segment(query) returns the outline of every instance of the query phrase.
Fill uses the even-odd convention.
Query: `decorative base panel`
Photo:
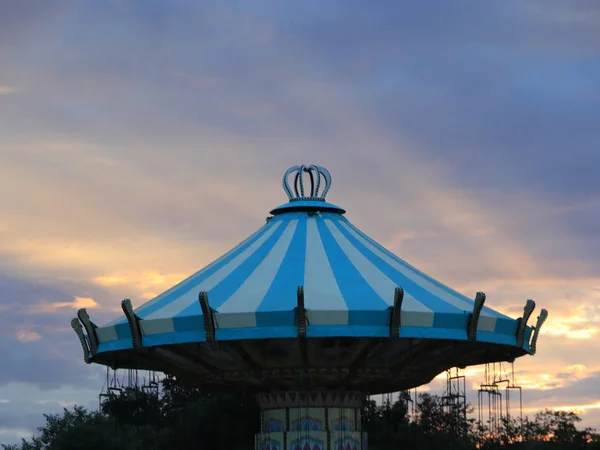
[[[366,433],[354,432],[344,432],[344,433],[325,431],[295,432],[283,432],[263,433],[256,435],[256,450],[367,450],[367,438]]]
[[[355,392],[322,392],[291,392],[263,394],[258,397],[261,408],[261,432],[256,437],[256,450],[367,450],[367,435],[361,431],[361,418],[362,394]]]

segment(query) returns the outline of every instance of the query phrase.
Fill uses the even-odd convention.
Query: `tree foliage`
[[[45,423],[34,437],[14,446],[1,446],[5,450],[121,450],[204,449],[250,450],[254,448],[254,435],[259,429],[259,408],[253,396],[244,393],[228,394],[208,394],[191,386],[187,386],[169,376],[163,381],[160,397],[138,389],[127,389],[118,394],[110,394],[98,412],[91,412],[79,407],[64,410],[62,414],[45,415]],[[494,434],[464,414],[459,413],[436,395],[421,394],[412,414],[411,399],[406,393],[401,393],[392,405],[385,407],[366,399],[362,413],[363,429],[369,433],[369,449],[376,450],[419,449],[424,450],[465,450],[510,448],[528,450],[577,449],[600,450],[600,437],[591,429],[578,430],[577,425],[581,419],[573,412],[544,410],[536,414],[533,419],[525,418],[522,424],[513,418],[502,418],[501,432]]]

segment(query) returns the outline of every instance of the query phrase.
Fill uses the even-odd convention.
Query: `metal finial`
[[[331,184],[331,176],[328,170],[323,167],[314,165],[297,165],[288,169],[284,175],[282,182],[283,188],[289,198],[290,202],[302,200],[311,200],[324,201]],[[308,173],[310,181],[310,189],[307,189],[303,177],[303,173]],[[290,186],[289,179],[293,173],[293,191]],[[323,186],[322,192],[319,192],[322,186]],[[321,181],[321,176],[323,179],[323,184]]]

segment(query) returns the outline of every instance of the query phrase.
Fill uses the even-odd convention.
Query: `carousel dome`
[[[90,321],[86,311],[80,311],[79,318],[86,331],[82,343],[87,360],[115,366],[148,365],[143,358],[129,357],[127,352],[135,349],[170,348],[216,342],[265,342],[295,340],[299,337],[322,342],[337,338],[336,348],[344,347],[341,342],[353,341],[357,351],[368,341],[394,338],[398,341],[396,354],[388,348],[380,357],[383,367],[413,344],[432,341],[438,349],[453,348],[465,358],[455,356],[453,361],[466,365],[498,360],[509,360],[535,351],[537,332],[547,314],[543,309],[536,327],[526,326],[535,304],[528,300],[521,318],[513,319],[484,305],[486,295],[479,293],[467,297],[419,270],[385,248],[351,223],[345,216],[345,210],[326,201],[332,178],[325,168],[314,166],[293,166],[284,174],[283,187],[290,201],[272,210],[264,225],[253,234],[215,261],[145,304],[133,309],[128,299],[123,302],[124,316],[104,326],[98,327]],[[440,362],[425,378],[444,369],[447,364]]]

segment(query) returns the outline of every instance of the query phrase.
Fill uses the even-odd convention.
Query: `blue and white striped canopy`
[[[231,340],[296,337],[295,312],[298,286],[303,286],[308,322],[307,337],[387,337],[389,333],[390,308],[393,304],[396,286],[405,290],[401,312],[400,337],[453,339],[467,340],[467,318],[473,310],[474,301],[428,276],[393,254],[351,224],[343,215],[344,211],[320,198],[301,197],[272,211],[273,215],[262,228],[210,265],[135,310],[144,338],[144,346],[151,346],[205,341],[203,314],[198,298],[199,292],[206,291],[213,310],[217,340]],[[484,306],[478,322],[477,341],[516,345],[515,336],[517,321]],[[99,353],[131,348],[131,333],[127,319],[123,318],[98,329]]]

